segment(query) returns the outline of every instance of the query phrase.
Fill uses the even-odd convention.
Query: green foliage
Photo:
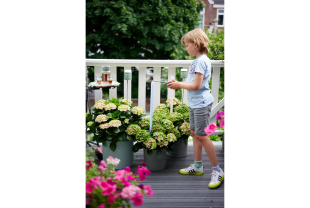
[[[189,0],[176,1],[148,0],[120,0],[116,1],[96,0],[86,0],[86,57],[109,59],[169,59],[172,52],[178,47],[180,48],[180,39],[185,33],[197,27],[200,17],[199,13],[205,6],[203,1]],[[95,54],[89,57],[89,52]]]

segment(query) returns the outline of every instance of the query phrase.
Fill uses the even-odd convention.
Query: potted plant
[[[86,161],[86,207],[89,208],[121,207],[126,208],[124,207],[130,208],[132,203],[135,206],[141,206],[143,203],[143,199],[144,195],[148,195],[152,197],[153,193],[154,193],[150,185],[138,185],[137,181],[139,180],[144,181],[146,176],[150,175],[150,171],[145,167],[146,163],[142,163],[143,166],[139,166],[137,171],[134,175],[131,171],[129,166],[124,169],[115,171],[115,167],[119,164],[120,160],[116,158],[110,156],[106,159],[107,163],[103,160],[100,163],[99,167],[91,160]]]
[[[136,152],[140,149],[143,149],[144,153],[144,159],[148,164],[148,168],[153,171],[158,170],[163,170],[166,166],[166,158],[167,152],[173,152],[172,146],[178,139],[183,142],[182,138],[186,140],[186,144],[187,146],[187,141],[189,128],[189,124],[184,120],[184,114],[177,112],[170,113],[169,108],[166,104],[160,104],[155,108],[152,120],[152,128],[150,133],[149,129],[150,121],[146,118],[142,119],[139,123],[130,125],[125,132],[130,136],[135,136],[137,143],[133,147],[133,151]],[[175,98],[175,102],[180,102]]]
[[[119,158],[122,161],[117,165],[116,169],[120,169],[133,165],[134,161],[134,156],[132,151],[133,143],[136,139],[132,137],[128,137],[125,131],[128,126],[133,123],[139,122],[145,114],[144,108],[138,106],[134,107],[131,107],[132,101],[126,99],[118,98],[112,98],[112,100],[98,100],[92,108],[92,112],[91,116],[87,116],[86,119],[88,129],[86,134],[93,134],[93,140],[102,143],[102,154],[104,159],[110,156]]]

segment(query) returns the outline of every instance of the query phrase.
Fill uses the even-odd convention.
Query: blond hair
[[[208,54],[208,44],[209,40],[205,32],[201,29],[196,28],[196,29],[190,31],[181,38],[181,42],[185,47],[185,41],[187,42],[191,42],[197,45],[198,47],[198,51],[202,53]]]

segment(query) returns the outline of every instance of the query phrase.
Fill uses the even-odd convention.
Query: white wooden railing
[[[121,59],[86,59],[86,74],[87,72],[87,66],[94,66],[94,76],[101,75],[101,66],[110,66],[111,74],[116,81],[117,79],[117,67],[124,67],[124,69],[131,69],[131,67],[137,67],[139,72],[138,93],[138,106],[145,108],[146,98],[146,71],[147,67],[153,67],[153,80],[161,80],[161,67],[168,67],[168,79],[169,81],[171,76],[175,77],[176,71],[176,67],[180,67],[188,69],[193,60],[143,60]],[[224,98],[219,103],[218,98],[219,87],[220,73],[221,67],[224,67],[224,62],[212,60],[211,65],[213,69],[212,76],[212,88],[211,93],[214,98],[211,114],[211,122],[215,122],[215,118],[216,114],[219,110],[224,104]],[[153,106],[157,106],[160,102],[160,90],[154,90],[154,101]],[[124,98],[131,100],[131,79],[128,83],[128,99],[126,93],[124,93]],[[112,97],[117,97],[117,88],[113,89],[109,89],[109,99],[112,99]],[[95,101],[102,99],[102,90],[95,90]],[[188,104],[187,95],[187,90],[184,90],[183,101],[184,103]],[[160,89],[160,83],[155,81],[154,85],[154,89]],[[127,92],[127,84],[122,85],[124,86],[119,86],[124,88],[124,92]],[[170,98],[170,94],[168,89],[167,94],[167,98]],[[132,79],[136,79],[133,76]]]

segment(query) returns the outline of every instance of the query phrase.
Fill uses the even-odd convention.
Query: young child
[[[219,186],[223,180],[224,174],[221,168],[219,167],[215,151],[213,144],[205,133],[204,128],[208,126],[210,122],[210,117],[211,107],[214,99],[210,92],[209,85],[211,74],[211,64],[210,60],[207,56],[208,52],[208,38],[204,31],[200,29],[194,29],[182,37],[181,42],[186,48],[187,53],[192,57],[195,56],[196,58],[192,63],[188,71],[187,82],[179,82],[172,79],[167,86],[172,89],[182,88],[188,90],[189,111],[190,124],[190,128],[193,139],[193,144],[195,159],[193,164],[186,168],[180,169],[179,173],[187,175],[191,174],[198,175],[203,175],[204,173],[202,163],[202,146],[203,146],[211,163],[212,169],[211,180],[208,186],[210,188],[215,188]]]

